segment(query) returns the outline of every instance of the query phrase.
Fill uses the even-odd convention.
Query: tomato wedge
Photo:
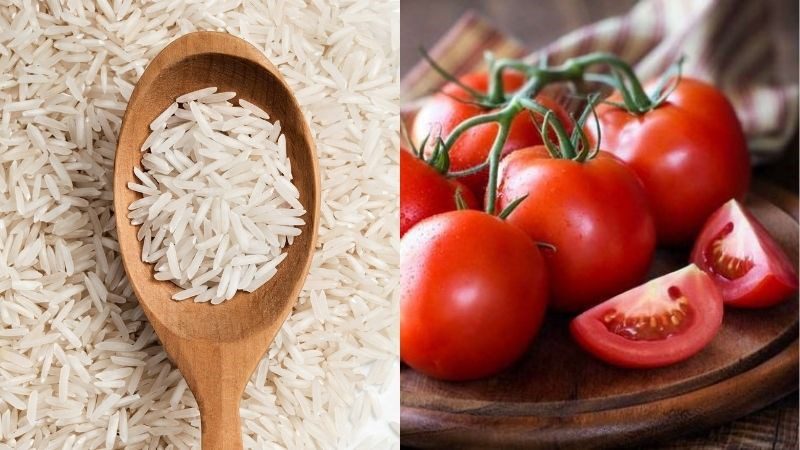
[[[798,275],[789,258],[761,224],[735,199],[726,203],[709,218],[697,239],[691,255],[691,261],[709,274],[721,290],[726,305],[745,308],[759,308],[772,306],[786,299],[798,289]]]
[[[692,264],[684,268],[655,279],[612,298],[590,309],[573,319],[569,327],[573,337],[581,347],[598,358],[612,365],[629,368],[652,368],[665,366],[685,360],[697,353],[713,340],[721,325],[723,314],[723,302],[721,293],[710,277],[696,266]]]

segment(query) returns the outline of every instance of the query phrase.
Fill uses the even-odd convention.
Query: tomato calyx
[[[557,252],[557,247],[554,245],[550,243],[539,241],[535,241],[535,243],[540,250],[543,254],[553,254]]]
[[[529,196],[526,194],[516,199],[507,205],[498,215],[499,218],[505,220],[517,207],[523,201]]]
[[[635,115],[642,115],[662,105],[677,87],[680,81],[684,58],[682,54],[678,59],[662,76],[651,94],[639,95],[638,90],[642,89],[641,84],[634,86],[633,79],[624,77],[617,68],[612,68],[611,76],[600,74],[588,74],[586,79],[592,81],[600,81],[613,87],[619,92],[624,102],[604,101],[607,103]]]
[[[425,149],[431,136],[431,133],[426,134],[422,141],[416,146],[413,141],[408,135],[407,129],[401,121],[401,132],[407,145],[411,148],[411,153],[431,167],[439,173],[447,177],[450,164],[449,153],[442,148],[443,142],[441,138],[437,137],[434,145],[434,149],[430,157],[426,158],[425,153]]]
[[[545,117],[539,130],[544,145],[551,157],[555,159],[569,159],[581,163],[595,158],[600,149],[600,136],[599,123],[594,108],[600,96],[593,94],[587,98],[587,104],[577,121],[573,121],[573,131],[568,137],[565,128],[551,111],[527,100],[521,100],[522,104],[530,111],[537,111]],[[591,113],[595,119],[597,138],[593,147],[583,128]],[[552,129],[558,140],[558,143],[553,142],[548,131],[548,126]]]
[[[454,194],[454,198],[457,210],[465,210],[470,209],[465,200],[461,192],[461,186],[457,187]]]

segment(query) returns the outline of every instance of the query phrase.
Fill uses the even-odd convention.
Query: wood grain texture
[[[648,450],[729,450],[733,449],[752,450],[798,450],[798,431],[796,426],[798,413],[797,400],[795,396],[789,396],[757,412],[704,432],[698,433],[675,439],[667,439],[668,443],[652,447]]]
[[[484,416],[404,409],[401,414],[404,429],[409,424],[413,425],[414,431],[404,431],[401,438],[403,443],[421,448],[477,449],[489,448],[562,449],[586,449],[619,447],[650,448],[642,443],[658,439],[670,438],[693,429],[705,428],[738,417],[742,410],[756,410],[780,398],[778,390],[792,390],[797,383],[797,341],[761,365],[709,387],[653,402],[621,408],[563,417],[503,416],[488,418]]]
[[[568,317],[551,315],[528,354],[513,368],[489,379],[465,383],[446,383],[427,378],[408,368],[401,370],[401,437],[404,444],[421,447],[480,448],[491,446],[505,448],[603,448],[647,442],[726,422],[763,407],[796,389],[798,372],[798,303],[796,296],[776,307],[755,312],[726,308],[723,327],[713,342],[698,355],[677,365],[655,370],[626,370],[608,366],[586,354],[572,342],[567,330]],[[798,260],[797,196],[777,196],[776,190],[770,198],[752,194],[747,206],[779,242],[794,262]],[[686,265],[686,251],[660,251],[651,270],[651,278]]]
[[[123,121],[115,160],[114,183],[114,202],[119,243],[124,265],[135,294],[167,353],[186,379],[197,400],[201,414],[202,444],[204,449],[242,449],[239,402],[247,381],[295,303],[309,268],[317,234],[320,199],[320,181],[315,148],[308,128],[293,94],[278,71],[259,50],[242,40],[225,33],[197,32],[181,37],[166,47],[148,66],[133,91]],[[154,280],[152,266],[141,261],[141,245],[136,236],[138,228],[131,225],[126,215],[130,203],[142,196],[126,188],[127,183],[134,180],[133,167],[140,165],[142,155],[140,148],[149,133],[149,123],[182,94],[210,86],[217,86],[219,91],[235,91],[238,96],[257,105],[280,122],[286,137],[288,155],[292,163],[294,182],[306,211],[301,233],[286,250],[288,254],[273,278],[251,294],[239,292],[230,300],[219,305],[187,301],[175,302],[170,297],[180,289],[170,282]]]

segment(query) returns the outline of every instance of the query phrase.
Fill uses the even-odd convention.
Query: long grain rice
[[[397,290],[399,265],[397,149],[399,145],[399,0],[224,0],[202,3],[179,0],[98,0],[0,1],[0,435],[0,448],[144,449],[195,448],[199,445],[199,410],[188,389],[181,394],[182,378],[166,357],[130,288],[117,250],[111,191],[114,153],[124,106],[148,62],[174,38],[195,30],[217,30],[240,36],[259,48],[276,66],[298,97],[317,147],[322,182],[319,245],[298,303],[248,383],[241,404],[245,448],[398,448]],[[256,140],[278,139],[280,127],[258,133],[249,141],[229,142],[223,132],[248,132],[253,124],[244,119],[217,130],[209,113],[209,150],[233,144],[244,150]],[[241,118],[258,113],[223,96],[207,97],[196,106],[205,115],[214,102],[234,104],[225,114]],[[221,276],[224,256],[235,243],[223,241],[208,253],[221,261],[208,280]],[[158,191],[156,180],[137,169],[135,175],[143,196]],[[275,187],[260,183],[257,196],[283,195]],[[279,207],[254,210],[251,218],[274,216]],[[188,168],[182,181],[191,181],[201,167]],[[376,407],[369,391],[381,391],[381,408]],[[186,160],[152,162],[163,168]],[[254,235],[251,224],[242,219],[241,228]],[[223,173],[233,167],[233,161],[219,164]],[[251,275],[260,279],[271,274],[269,270]],[[275,167],[276,173],[287,175],[288,167]],[[262,231],[268,240],[275,231]],[[241,271],[240,282],[251,276]]]
[[[137,234],[142,243],[141,260],[156,265],[155,279],[171,281],[183,289],[172,296],[173,300],[184,300],[193,297],[195,302],[218,304],[230,299],[240,290],[251,292],[269,280],[277,271],[272,271],[283,258],[281,249],[299,235],[305,212],[299,200],[299,192],[290,180],[291,174],[283,133],[271,139],[253,139],[259,131],[280,129],[280,122],[270,123],[265,112],[243,99],[237,100],[247,114],[240,116],[229,115],[235,106],[226,100],[206,106],[201,103],[211,97],[232,99],[236,93],[216,93],[217,87],[208,87],[182,95],[150,124],[151,134],[145,141],[142,172],[156,185],[157,189],[132,183],[130,188],[144,195],[130,204],[128,216],[134,224],[142,224]],[[238,252],[218,257],[207,252],[224,240],[237,244]],[[243,118],[250,126],[246,130],[230,126],[230,121],[241,123]],[[263,207],[271,208],[273,215],[249,214]],[[219,281],[207,274],[221,268],[223,273]],[[275,186],[272,195],[263,195],[264,186]],[[233,147],[218,142],[223,138],[237,144]],[[252,141],[252,148],[240,147],[241,141]],[[285,167],[285,173],[275,172],[274,166]],[[195,168],[191,179],[187,174],[189,166]],[[164,238],[152,239],[163,232]],[[219,133],[215,130],[227,129],[231,131]]]

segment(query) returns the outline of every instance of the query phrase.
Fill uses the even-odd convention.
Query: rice
[[[399,448],[397,284],[399,280],[398,186],[399,106],[399,1],[222,0],[205,4],[186,1],[0,1],[0,448],[147,449],[198,448],[200,420],[196,401],[158,342],[127,281],[117,247],[112,192],[113,161],[123,108],[148,62],[173,38],[200,29],[229,32],[253,43],[277,67],[297,95],[317,147],[322,185],[318,247],[298,303],[253,374],[240,404],[245,448]],[[243,152],[256,139],[248,129],[262,113],[216,92],[194,102],[216,135],[203,141],[224,167],[227,146]],[[255,208],[234,227],[277,246],[276,234],[298,226],[295,205]],[[162,157],[145,170],[189,167],[174,182],[192,182],[203,171],[220,186],[248,182],[241,173],[189,166],[176,154],[174,160]],[[226,255],[237,243],[231,222],[227,239],[207,249],[201,263],[211,262],[212,271],[193,274],[198,287],[223,274]],[[253,276],[251,286],[275,272],[275,258],[256,271],[248,270],[255,259],[239,260],[238,285]],[[161,194],[159,177],[135,169],[136,190],[145,197]],[[158,266],[170,243],[167,234],[150,233],[152,263]],[[292,197],[291,189],[255,182],[255,198]],[[277,125],[262,138],[285,151]],[[232,118],[223,129],[215,129],[213,113]],[[253,136],[249,141],[225,140],[229,132]],[[289,177],[290,167],[275,167],[273,175]],[[173,225],[189,234],[195,220]],[[262,221],[275,216],[282,218],[263,230]],[[176,127],[164,118],[154,129]],[[233,104],[217,110],[214,103]]]
[[[275,269],[285,256],[281,250],[299,235],[305,210],[299,200],[299,192],[290,180],[291,170],[279,121],[269,122],[267,113],[243,99],[238,99],[239,108],[228,101],[237,95],[232,92],[217,93],[217,87],[208,87],[182,95],[150,124],[151,132],[142,148],[144,169],[137,173],[137,177],[151,183],[147,186],[131,182],[127,187],[144,195],[130,204],[128,216],[134,224],[141,224],[137,237],[143,242],[141,260],[155,265],[155,279],[171,281],[182,288],[172,299],[218,304],[231,299],[237,291],[252,292],[265,283],[276,273]],[[228,248],[220,245],[224,241],[237,251],[210,253],[211,248]],[[265,208],[273,212],[268,215],[250,214]],[[264,195],[265,187],[273,187],[268,195]],[[207,100],[213,96],[220,101],[211,103]],[[250,142],[250,146],[243,146],[241,142]],[[268,133],[267,139],[257,138]]]

